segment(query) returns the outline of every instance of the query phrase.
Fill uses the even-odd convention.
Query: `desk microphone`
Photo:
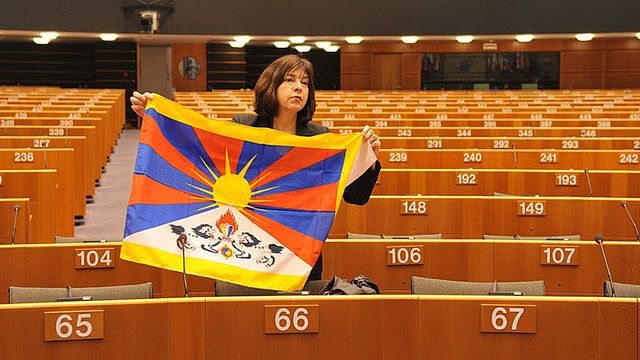
[[[611,285],[611,297],[616,297],[615,292],[614,284],[612,278],[611,272],[608,263],[606,255],[603,246],[603,237],[600,233],[595,235],[595,240],[598,244],[600,248],[603,259],[607,273],[608,279]]]
[[[188,284],[187,280],[186,267],[186,262],[185,251],[187,239],[187,236],[183,233],[178,236],[177,241],[177,246],[181,249],[182,253],[182,267],[183,279],[184,295],[185,297],[189,297]]]
[[[14,205],[14,212],[12,228],[11,235],[11,244],[15,246],[16,230],[17,226],[17,222],[18,214],[20,210],[20,205]]]
[[[640,234],[638,230],[638,228],[628,208],[628,205],[626,201],[621,201],[620,205],[625,209],[626,214],[634,229],[635,234],[636,236],[636,240],[640,242]]]
[[[588,189],[588,196],[591,197],[593,196],[592,185],[588,168],[585,168],[584,171],[587,181]]]
[[[518,168],[517,163],[517,157],[516,144],[512,144],[513,155],[514,163],[514,168]]]

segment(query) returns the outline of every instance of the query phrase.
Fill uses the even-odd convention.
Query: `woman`
[[[312,136],[328,132],[327,128],[310,122],[315,110],[315,89],[313,81],[313,67],[309,61],[297,55],[287,55],[277,59],[266,67],[260,76],[255,87],[254,107],[256,114],[240,114],[233,116],[233,121],[238,123],[255,127],[267,127],[287,133],[302,136]],[[359,205],[366,204],[371,194],[380,170],[380,164],[377,160],[368,170],[345,189],[343,197],[346,202]],[[131,98],[131,107],[139,116],[143,115],[147,100],[152,98],[151,94],[134,92]],[[376,155],[379,156],[380,144],[378,137],[369,126],[365,126],[362,131],[365,141],[370,143]],[[322,254],[310,274],[308,280],[320,280],[322,271]]]

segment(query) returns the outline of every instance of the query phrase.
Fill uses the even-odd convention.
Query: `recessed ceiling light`
[[[640,39],[640,32],[639,32],[635,34],[636,38]]]
[[[59,37],[59,33],[55,32],[41,32],[40,35],[42,38],[46,38],[52,40],[53,40]]]
[[[246,35],[242,35],[244,36],[236,36],[235,35],[234,40],[239,43],[243,43],[245,44],[249,42],[252,38],[253,37]]]
[[[311,47],[312,46],[304,45],[299,45],[294,48],[299,52],[306,52],[310,51]]]
[[[406,44],[412,44],[417,42],[419,38],[416,36],[402,36],[401,39],[402,42]]]
[[[273,43],[276,48],[285,48],[289,47],[290,43],[289,41],[275,41]]]
[[[118,37],[118,35],[114,33],[103,33],[98,36],[104,41],[115,41]]]
[[[346,42],[350,44],[358,44],[362,42],[363,41],[363,37],[361,36],[347,36],[349,37],[345,37]]]
[[[324,49],[325,48],[329,46],[331,46],[331,42],[327,41],[317,41],[319,42],[315,42],[316,47]]]
[[[34,37],[33,40],[34,43],[42,45],[47,44],[51,41],[50,40],[49,38],[39,37]]]
[[[339,50],[340,46],[336,45],[332,45],[324,48],[325,51],[328,52],[337,52]]]
[[[474,37],[470,35],[466,35],[462,36],[457,36],[456,39],[457,42],[466,44],[467,43],[471,43],[474,39]]]
[[[245,45],[245,43],[236,41],[229,41],[228,43],[231,47],[236,48],[243,48]]]
[[[596,36],[592,33],[579,33],[581,34],[576,34],[576,36],[575,36],[578,41],[590,41]]]
[[[522,34],[520,35],[516,35],[516,37],[515,37],[518,42],[530,42],[534,39],[534,35],[530,34]]]
[[[307,39],[303,36],[293,36],[289,38],[289,41],[294,44],[302,44]]]

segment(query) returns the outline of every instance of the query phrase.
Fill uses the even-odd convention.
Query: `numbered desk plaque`
[[[540,265],[565,266],[576,266],[580,264],[580,256],[579,247],[575,246],[556,246],[540,245]]]
[[[115,255],[114,248],[79,248],[74,251],[75,257],[75,269],[91,269],[110,268],[114,268],[116,256]]]
[[[476,185],[478,184],[477,177],[477,173],[469,172],[457,172],[459,173],[455,173],[455,184],[458,185]]]
[[[70,311],[48,312],[44,312],[44,341],[84,340],[104,338],[104,310],[84,310],[82,311]]]
[[[574,173],[555,173],[554,175],[555,181],[555,185],[558,186],[569,186],[571,187],[578,186],[578,175]]]
[[[546,216],[546,212],[547,208],[546,201],[519,200],[517,203],[517,216]]]
[[[265,305],[264,310],[264,330],[266,334],[286,334],[319,333],[319,305],[314,304],[310,305]]]
[[[424,263],[423,258],[423,245],[408,245],[404,246],[386,246],[386,265],[390,266],[407,265],[418,265]]]
[[[480,332],[493,333],[536,333],[537,324],[536,305],[521,305],[481,304],[480,310],[481,326]]]
[[[400,215],[428,215],[428,202],[425,200],[406,199],[402,199],[400,202]]]

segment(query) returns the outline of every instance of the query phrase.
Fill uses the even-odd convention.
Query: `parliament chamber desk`
[[[527,236],[567,235],[580,234],[583,239],[592,239],[595,233],[605,234],[612,239],[625,240],[637,239],[621,203],[626,202],[629,211],[634,219],[640,219],[640,198],[625,198],[506,196],[427,196],[373,195],[365,206],[343,204],[339,209],[330,232],[331,238],[344,238],[348,232],[363,234],[390,234],[406,235],[442,233],[444,238],[460,238],[477,239],[486,234],[501,234]]]
[[[638,360],[638,300],[618,298],[467,296],[364,295],[360,296],[303,296],[190,298],[0,305],[0,346],[3,360],[30,359],[214,359],[399,359],[567,359]]]
[[[388,137],[379,136],[380,141],[386,148],[395,149],[401,148],[414,149],[508,149],[553,149],[576,150],[580,149],[587,150],[640,150],[640,134],[635,137],[595,137],[587,138],[565,137],[533,137],[487,136],[457,136],[442,137],[438,136],[422,137],[413,136],[409,137],[400,136]],[[458,130],[463,132],[468,130]]]
[[[395,239],[328,239],[323,249],[323,277],[330,280],[334,275],[347,279],[363,274],[372,279],[385,294],[409,294],[411,276],[418,276],[463,281],[489,282],[543,280],[548,295],[601,295],[603,282],[606,277],[598,246],[587,238],[581,241],[483,240],[443,239],[431,240]],[[165,298],[183,295],[182,274],[119,259],[121,242],[103,243],[0,245],[0,294],[7,294],[8,286],[35,287],[91,287],[153,283],[153,296]],[[615,281],[640,285],[640,242],[605,241],[604,245]],[[188,276],[189,291],[192,296],[213,296],[214,280],[196,276]],[[8,302],[7,296],[0,296],[0,303]]]
[[[385,127],[386,123],[379,124],[379,122],[369,124],[383,137],[399,136],[409,139],[413,137],[517,137],[525,138],[540,137],[573,137],[585,140],[592,140],[601,137],[639,137],[640,129],[637,125],[638,121],[630,122],[625,126],[614,127],[586,126],[578,127],[556,126],[524,126],[520,125],[500,126],[474,126],[469,124],[454,126],[445,121],[441,126],[430,127],[420,126],[411,126],[407,123],[403,126]],[[328,126],[333,132],[344,133],[359,132],[363,126]]]
[[[514,195],[568,196],[623,197],[640,198],[640,170],[561,170],[539,169],[447,169],[403,169],[382,168],[372,194],[383,195],[421,194],[426,195],[493,195],[495,192]]]
[[[547,149],[401,149],[390,149],[382,148],[379,158],[383,168],[520,168],[531,169],[535,168],[552,169],[586,169],[633,170],[640,170],[640,150],[569,150]]]
[[[580,295],[601,296],[603,292],[603,283],[607,277],[599,247],[595,242],[587,239],[580,241],[486,240],[463,240],[457,239],[415,240],[396,238],[392,239],[370,239],[328,240],[323,250],[323,273],[348,279],[363,274],[375,281],[382,293],[411,293],[411,276],[463,281],[486,282],[506,282],[544,280],[546,295]],[[615,281],[632,284],[640,284],[640,242],[606,241],[604,246]]]

